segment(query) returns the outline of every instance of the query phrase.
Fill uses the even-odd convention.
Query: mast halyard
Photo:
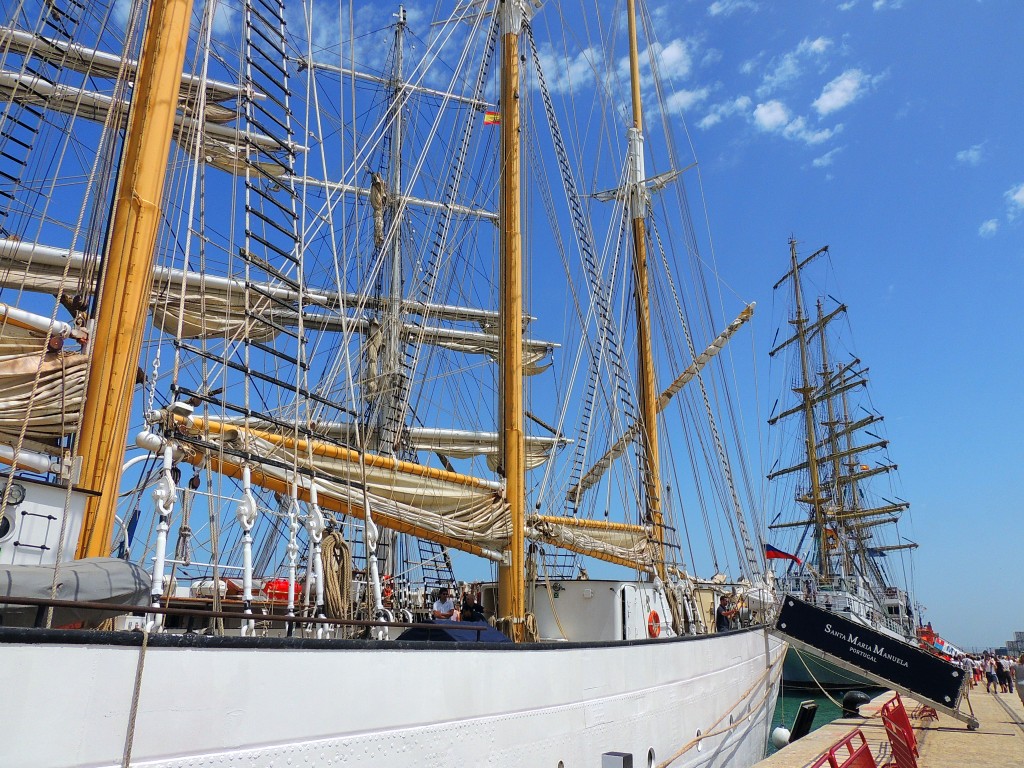
[[[645,185],[643,124],[635,0],[627,0],[626,7],[628,20],[629,52],[633,124],[629,131],[630,188],[628,197],[632,219],[633,259],[636,301],[640,419],[642,439],[645,517],[653,529],[653,538],[656,549],[656,571],[661,580],[665,579],[664,528],[660,499],[660,471],[657,428],[657,392],[654,372],[645,230],[648,201],[648,193]]]
[[[501,178],[499,214],[500,260],[500,309],[502,341],[502,353],[499,363],[499,429],[501,444],[501,464],[505,479],[508,505],[509,540],[505,561],[499,568],[499,610],[508,636],[516,643],[525,639],[525,454],[522,349],[523,335],[523,280],[521,228],[521,201],[519,36],[526,17],[527,9],[525,0],[505,0],[499,3],[501,30],[500,116],[500,158]]]
[[[130,413],[130,403],[150,299],[156,237],[160,222],[159,210],[174,129],[193,0],[154,0],[149,13],[125,140],[120,185],[114,208],[95,323],[92,333],[91,369],[77,451],[83,458],[81,485],[100,494],[88,502],[76,554],[77,558],[109,556]]]

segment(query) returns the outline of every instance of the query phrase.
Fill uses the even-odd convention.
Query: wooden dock
[[[907,697],[903,699],[916,735],[920,755],[917,759],[918,768],[1007,768],[1011,766],[1024,766],[1024,706],[1017,694],[990,694],[982,687],[973,689],[969,698],[970,706],[980,723],[980,729],[971,731],[961,722],[942,714],[935,718],[923,717],[919,703]],[[886,692],[860,708],[862,717],[840,719],[818,729],[757,764],[754,768],[804,768],[853,730],[860,728],[867,740],[878,767],[891,764],[894,758],[880,715],[881,706],[893,698],[892,692]],[[970,711],[966,698],[961,707],[962,711]]]

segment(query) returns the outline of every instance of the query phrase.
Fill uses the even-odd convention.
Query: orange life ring
[[[661,624],[660,617],[657,611],[653,610],[649,613],[647,623],[648,633],[650,638],[656,638],[660,635],[661,629]]]

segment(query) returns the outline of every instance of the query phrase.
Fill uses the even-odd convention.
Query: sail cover
[[[55,598],[59,600],[109,603],[113,607],[110,612],[69,608],[54,608],[53,627],[79,626],[94,627],[107,618],[125,613],[119,606],[137,606],[143,604],[152,585],[152,580],[143,568],[137,564],[114,558],[90,558],[60,565]],[[47,565],[0,565],[0,596],[45,599],[50,598],[55,568]],[[6,626],[32,626],[36,612],[36,607],[0,604],[0,620]]]

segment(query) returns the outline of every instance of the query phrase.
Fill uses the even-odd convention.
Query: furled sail
[[[403,443],[412,450],[418,452],[430,452],[457,459],[467,459],[479,456],[485,456],[491,471],[496,470],[499,447],[499,434],[490,432],[412,426],[403,433]],[[532,469],[542,465],[551,458],[552,451],[571,442],[566,438],[528,435],[525,439],[526,445],[527,467]],[[317,422],[312,429],[316,434],[352,445],[357,444],[357,426],[351,422]],[[221,418],[219,422],[226,425],[242,426],[246,422],[241,418]],[[250,427],[265,430],[271,429],[271,425],[251,418],[248,423]]]
[[[291,288],[268,284],[256,284],[261,293],[274,297],[251,296],[246,304],[246,284],[244,280],[158,266],[154,274],[153,294],[150,304],[154,325],[166,333],[183,338],[235,338],[244,336],[265,342],[277,334],[275,326],[297,326],[299,313],[282,305],[298,303],[299,293]],[[80,277],[85,259],[84,254],[66,249],[9,239],[0,239],[0,286],[51,293]],[[304,326],[328,331],[367,334],[371,332],[371,321],[339,313],[350,310],[355,312],[377,308],[377,302],[360,295],[313,289],[302,293],[306,306],[302,316]],[[401,333],[406,342],[428,344],[468,354],[483,354],[495,359],[499,353],[500,338],[492,332],[442,327],[413,322],[404,322]],[[475,322],[485,329],[494,325],[494,312],[416,302],[404,302],[402,311],[442,320]],[[558,347],[556,343],[528,338],[524,343],[524,373],[534,374],[545,370],[539,363]],[[272,323],[254,322],[246,311],[259,312]]]
[[[87,356],[81,352],[62,349],[62,330],[68,330],[65,323],[51,324],[49,319],[0,305],[0,441],[13,445],[22,439],[22,426],[25,425],[24,437],[31,441],[47,443],[76,431],[86,380]],[[15,312],[29,320],[14,319]]]
[[[31,106],[45,106],[51,110],[102,123],[114,108],[119,111],[119,128],[125,128],[128,118],[128,101],[78,87],[52,83],[42,78],[23,73],[4,71],[0,73],[0,100]],[[216,112],[214,121],[205,116],[201,120],[181,112],[175,118],[174,138],[188,151],[194,154],[198,151],[194,136],[200,129],[204,135],[202,148],[208,163],[232,173],[244,173],[246,166],[245,154],[247,146],[257,148],[268,156],[283,149],[281,144],[273,138],[248,131],[243,133],[237,129],[223,124],[225,115]],[[276,163],[267,162],[267,172],[277,175],[283,171]],[[295,145],[287,148],[294,152],[304,151],[305,147]]]
[[[223,423],[217,420],[160,413],[158,419],[175,424],[178,432],[233,455],[246,455],[258,466],[261,485],[289,487],[294,481],[307,494],[311,483],[310,475],[315,475],[321,505],[346,511],[361,510],[367,503],[377,520],[391,529],[406,526],[441,537],[456,539],[486,547],[501,547],[509,539],[503,484],[382,456],[362,454],[355,450],[314,440],[296,439],[262,430]],[[209,458],[223,471],[231,466],[218,456],[218,450],[200,451],[203,455],[189,457],[195,464]]]

